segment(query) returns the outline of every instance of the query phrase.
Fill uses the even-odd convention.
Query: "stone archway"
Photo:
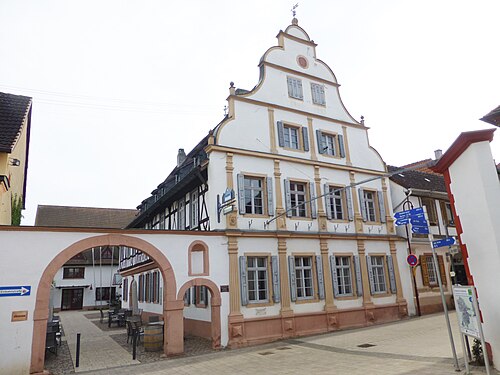
[[[69,260],[74,256],[89,248],[101,246],[117,246],[121,245],[135,248],[143,252],[155,260],[164,280],[163,299],[163,313],[166,326],[164,338],[164,354],[170,355],[183,353],[183,332],[178,327],[182,326],[183,318],[183,300],[177,301],[175,274],[170,263],[164,254],[157,248],[148,242],[139,238],[120,234],[109,234],[87,238],[76,242],[60,252],[45,268],[37,288],[35,307],[33,316],[34,324],[33,329],[30,374],[43,374],[45,349],[45,340],[49,306],[50,288],[53,279],[57,271]]]
[[[186,282],[180,289],[177,296],[177,300],[182,302],[184,308],[184,295],[188,289],[194,286],[203,286],[207,287],[210,292],[211,296],[211,328],[212,348],[217,349],[221,347],[221,321],[220,317],[221,295],[219,289],[216,284],[212,281],[208,279],[202,278],[196,278]],[[183,329],[182,332],[183,335]]]

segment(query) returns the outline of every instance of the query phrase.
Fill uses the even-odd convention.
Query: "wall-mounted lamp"
[[[8,158],[10,159],[9,161],[9,165],[14,166],[20,166],[21,162],[19,159],[15,158]]]

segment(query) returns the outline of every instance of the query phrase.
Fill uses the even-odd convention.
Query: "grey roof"
[[[134,209],[95,208],[91,207],[74,207],[66,206],[38,205],[35,221],[35,226],[63,227],[78,228],[95,228],[118,229],[124,228],[134,219],[138,212]]]
[[[407,189],[409,188],[422,190],[438,192],[442,192],[446,193],[446,187],[444,177],[435,173],[427,173],[420,171],[413,170],[409,170],[404,172],[395,174],[390,177],[390,180]],[[392,166],[388,166],[388,171],[393,172],[398,170],[402,168]]]
[[[30,109],[31,98],[23,96],[4,93],[0,93],[0,152],[5,152],[10,153],[12,150],[21,132],[23,123],[28,113],[29,107]]]
[[[496,126],[500,127],[500,106],[498,106],[480,119],[481,120]]]

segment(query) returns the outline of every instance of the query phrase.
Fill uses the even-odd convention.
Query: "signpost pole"
[[[468,375],[470,374],[469,359],[466,349],[465,342],[465,335],[461,333],[460,334],[460,335],[462,347],[464,358],[466,373]]]
[[[478,328],[479,330],[481,345],[483,350],[483,354],[485,365],[487,375],[490,375],[490,367],[488,354],[483,332],[480,312],[477,300],[477,296],[475,288],[473,286],[473,305],[477,315]]]
[[[438,283],[445,316],[450,342],[454,360],[455,371],[460,373],[460,368],[457,356],[452,333],[451,328],[448,311],[441,278],[439,264],[436,252],[433,246],[433,236],[430,230],[428,236],[432,252],[434,264],[435,272],[437,276]],[[427,211],[424,205],[424,211],[425,221],[429,222]]]

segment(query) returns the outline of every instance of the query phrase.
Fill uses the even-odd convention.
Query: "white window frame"
[[[298,78],[288,76],[287,79],[288,93],[289,97],[296,99],[303,100],[303,95],[302,80]]]
[[[267,256],[247,256],[247,269],[248,291],[248,303],[269,303],[269,289],[268,266],[269,260]],[[264,265],[259,265],[259,260],[264,260]],[[265,294],[265,298],[261,298],[260,295],[263,291]],[[253,282],[253,288],[251,287]]]
[[[262,215],[266,215],[266,191],[264,178],[260,177],[250,176],[245,175],[243,179],[244,190],[245,208],[245,214]],[[261,205],[259,206],[256,204],[256,196],[255,194],[260,192]],[[260,187],[252,186],[252,181],[257,181],[260,183]],[[258,212],[258,207],[260,207],[260,212]],[[250,205],[247,205],[249,201]]]
[[[300,129],[297,127],[285,124],[284,123],[283,127],[284,147],[296,150],[300,150],[301,148]]]
[[[335,264],[337,276],[338,288],[338,296],[353,296],[354,289],[353,289],[352,266],[352,258],[349,256],[335,256]]]
[[[345,209],[345,198],[344,194],[345,194],[344,190],[340,190],[342,187],[334,186],[329,186],[329,202],[331,213],[332,219],[337,220],[346,220]],[[338,210],[340,205],[340,211]]]
[[[178,215],[177,228],[179,230],[185,230],[186,224],[186,204],[184,199],[182,199],[178,201],[178,208],[177,217]]]
[[[324,154],[332,156],[336,156],[337,154],[337,137],[333,134],[321,132],[322,144],[327,146],[324,147]]]
[[[296,289],[296,296],[297,300],[307,300],[314,299],[315,295],[314,280],[314,270],[313,263],[314,261],[313,256],[295,256],[295,267]],[[310,263],[309,265],[304,264],[304,259],[308,259]],[[305,285],[309,279],[310,285]]]
[[[367,221],[372,222],[377,222],[378,213],[377,210],[377,194],[375,191],[369,190],[363,190],[364,201],[365,207],[366,217]]]
[[[292,216],[299,217],[308,217],[307,204],[303,203],[307,201],[308,193],[308,184],[303,182],[294,181],[290,181],[290,196],[291,208]],[[298,184],[304,187],[304,191],[297,190]]]
[[[374,294],[383,294],[388,293],[386,272],[385,271],[385,256],[380,256],[372,255],[370,258],[373,277],[372,284],[373,282],[373,290]]]
[[[199,212],[198,191],[194,190],[191,194],[190,201],[190,228],[192,229],[198,226],[199,222]]]

